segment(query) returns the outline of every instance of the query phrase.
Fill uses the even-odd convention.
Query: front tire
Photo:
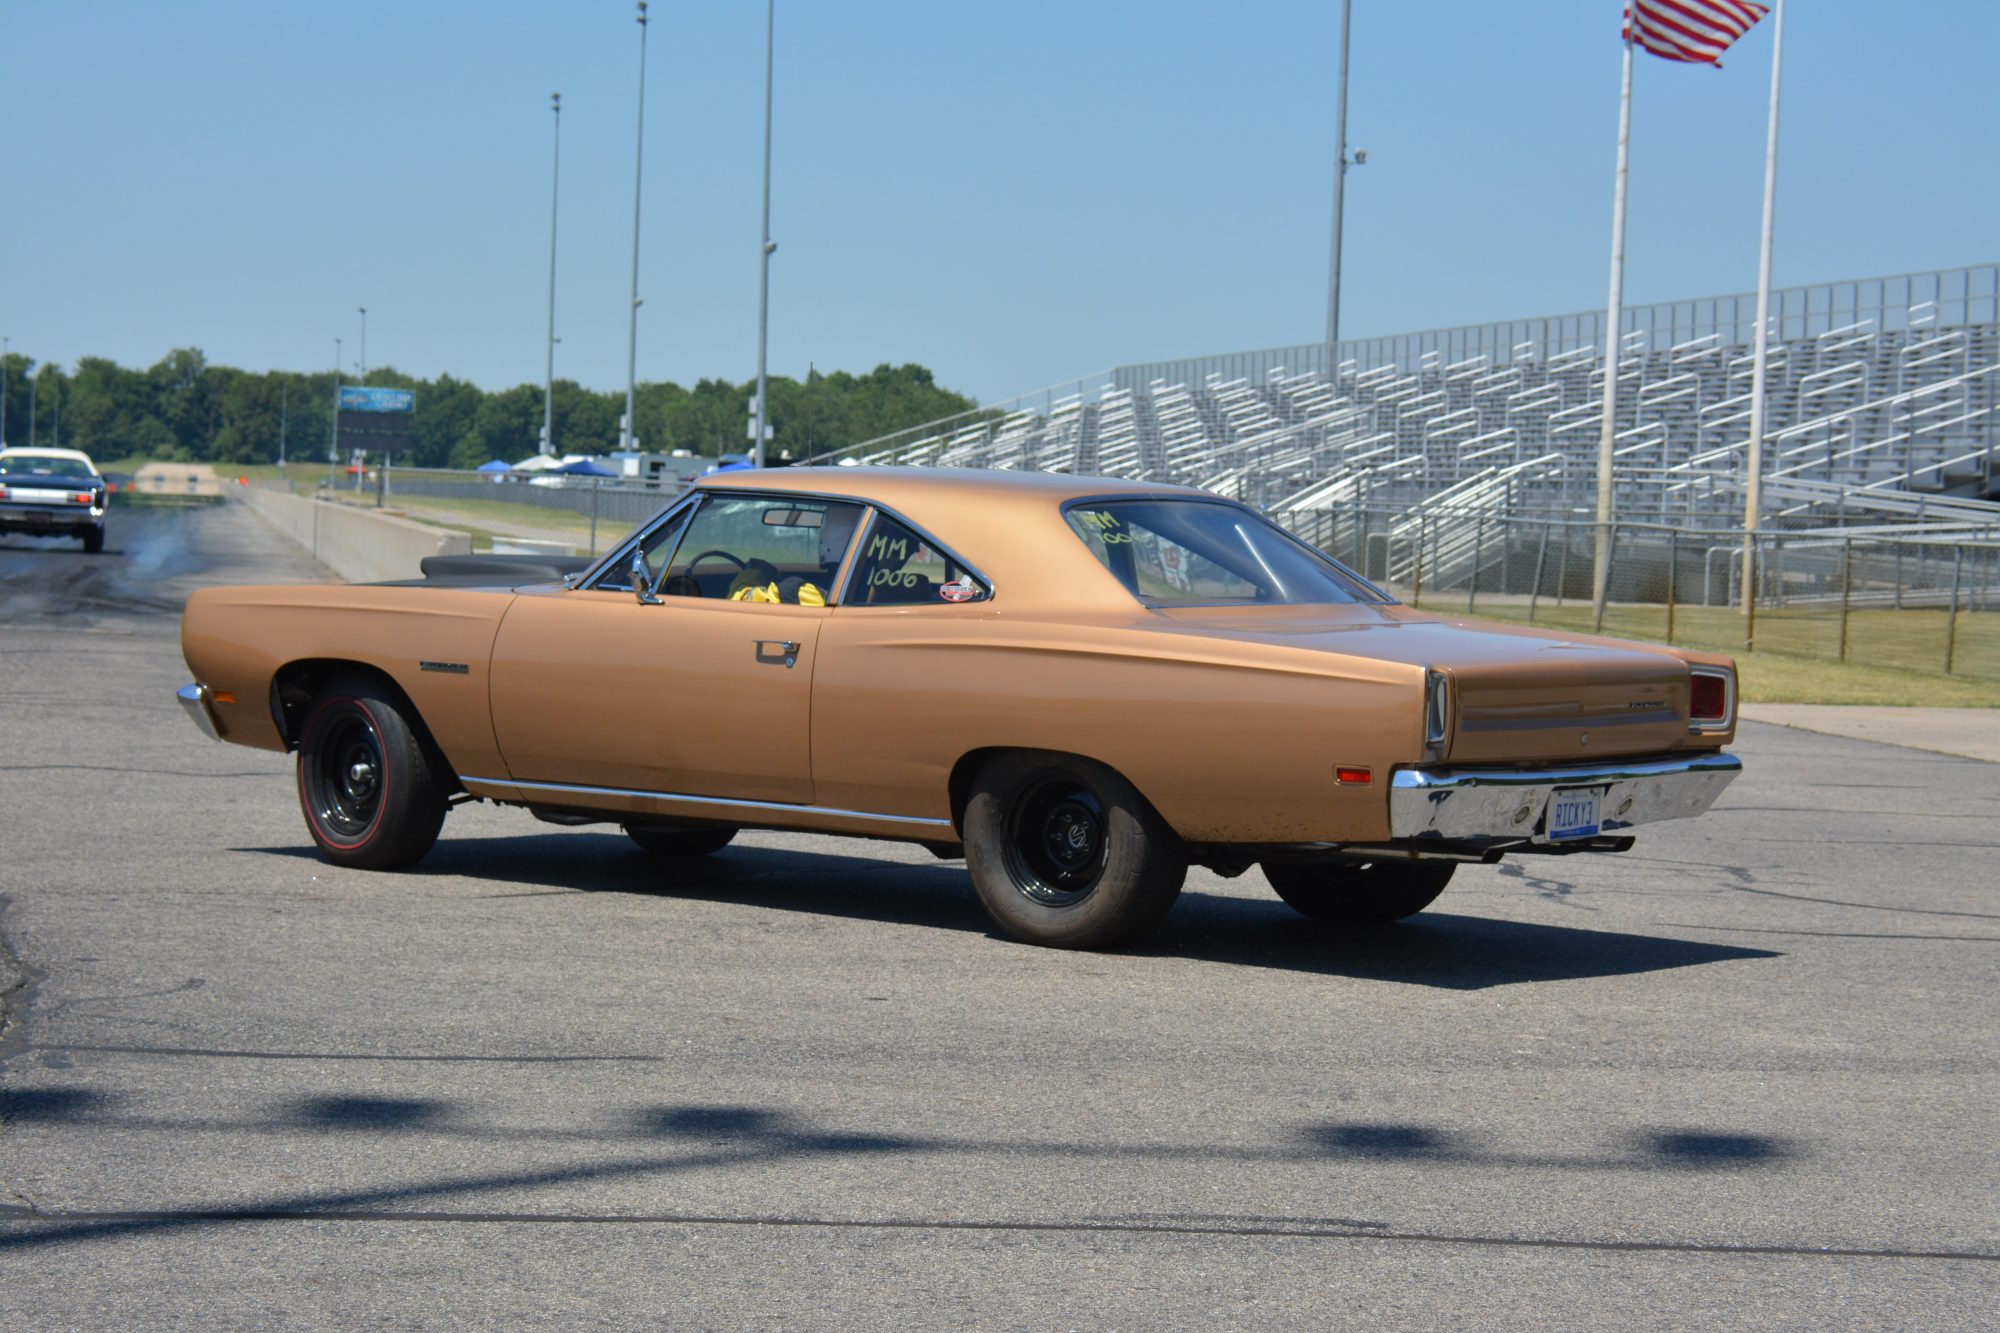
[[[1057,753],[1024,751],[997,755],[980,770],[963,817],[964,844],[971,878],[982,905],[999,929],[1024,942],[1058,948],[1105,949],[1125,943],[1154,928],[1178,899],[1189,863],[1183,842],[1131,784],[1113,770],[1092,761]]]
[[[693,858],[709,855],[719,851],[733,840],[738,830],[734,828],[674,828],[627,824],[625,831],[635,844],[647,852],[671,858]]]
[[[301,805],[309,830],[324,856],[334,864],[363,869],[398,869],[418,862],[435,843],[445,814],[447,792],[401,701],[380,684],[366,680],[335,683],[320,691],[310,706],[301,737],[297,770]]]
[[[1283,901],[1315,922],[1331,926],[1358,927],[1378,926],[1412,916],[1429,906],[1444,890],[1457,866],[1449,861],[1380,861],[1364,863],[1267,861],[1260,865],[1266,879]]]

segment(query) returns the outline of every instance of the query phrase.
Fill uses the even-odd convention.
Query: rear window
[[[1249,510],[1233,505],[1197,500],[1170,499],[1074,503],[1064,511],[1071,528],[1106,568],[1142,603],[1150,605],[1311,604],[1392,601],[1366,581]]]
[[[14,454],[6,457],[0,457],[0,475],[21,476],[43,476],[65,478],[89,477],[96,475],[90,463],[72,458],[42,454]]]

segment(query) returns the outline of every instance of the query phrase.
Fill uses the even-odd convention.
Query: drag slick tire
[[[86,529],[81,537],[84,553],[98,554],[103,551],[105,540],[105,529],[100,526]]]
[[[408,706],[392,691],[373,681],[351,679],[330,683],[312,699],[301,735],[297,772],[301,805],[309,830],[325,857],[337,865],[369,869],[397,869],[419,861],[436,842],[446,810],[446,789],[439,779],[440,771],[407,714]]]
[[[1430,905],[1443,892],[1456,867],[1449,861],[1381,861],[1362,863],[1295,861],[1266,861],[1260,865],[1267,881],[1283,901],[1313,921],[1330,926],[1363,927],[1382,925],[1412,916]]]
[[[1189,856],[1181,840],[1129,782],[1108,767],[1078,757],[1049,752],[1021,751],[997,754],[979,771],[963,815],[963,838],[969,871],[981,904],[1000,930],[1024,942],[1060,948],[1103,949],[1126,943],[1156,926],[1176,901],[1186,875]]]
[[[733,840],[738,830],[730,827],[710,828],[627,825],[624,830],[636,845],[649,853],[670,858],[693,858],[709,855],[719,851]]]

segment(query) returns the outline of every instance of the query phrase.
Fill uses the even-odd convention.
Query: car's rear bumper
[[[0,531],[34,533],[65,532],[101,526],[104,516],[103,509],[80,505],[0,504]]]
[[[207,686],[191,683],[177,690],[177,699],[186,710],[198,729],[212,740],[221,740],[216,720],[212,712]]]
[[[1395,771],[1390,784],[1390,817],[1393,838],[1475,843],[1496,839],[1543,841],[1549,799],[1558,789],[1599,788],[1602,833],[1606,834],[1651,822],[1703,814],[1741,770],[1741,761],[1732,755],[1712,752],[1695,755],[1523,768],[1475,767],[1406,768]]]

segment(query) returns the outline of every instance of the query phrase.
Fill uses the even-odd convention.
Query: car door
[[[616,564],[589,587],[521,595],[510,610],[496,638],[490,683],[496,737],[512,777],[520,781],[797,804],[813,801],[810,755],[810,680],[834,579],[860,512],[859,506],[789,496],[714,494],[638,548],[646,570],[634,592],[630,573]]]

